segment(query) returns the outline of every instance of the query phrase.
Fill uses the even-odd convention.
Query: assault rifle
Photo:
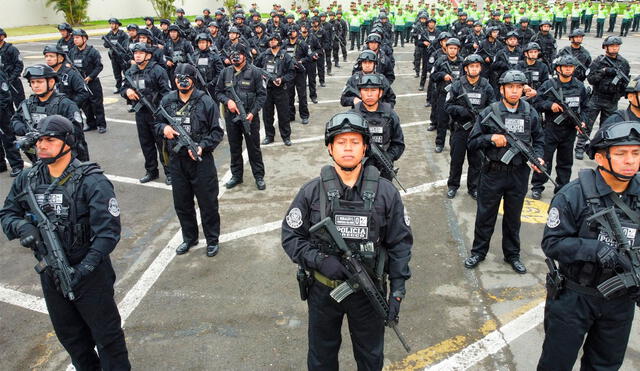
[[[243,132],[248,136],[252,135],[251,134],[251,122],[247,120],[247,114],[245,109],[244,104],[240,99],[233,85],[232,81],[227,90],[230,93],[231,97],[236,104],[236,106],[239,112],[232,120],[233,123],[238,124],[238,123],[242,125]]]
[[[613,206],[600,211],[587,219],[587,223],[594,221],[598,223],[602,226],[609,237],[614,239],[617,245],[618,250],[630,263],[629,265],[625,264],[621,271],[616,270],[616,275],[598,285],[597,288],[606,299],[621,289],[640,288],[640,252],[638,247],[632,247],[624,231]]]
[[[144,105],[155,115],[160,115],[165,118],[171,127],[179,133],[176,139],[177,143],[172,149],[174,153],[178,153],[180,149],[184,147],[191,151],[192,155],[198,162],[202,161],[202,157],[198,153],[198,144],[194,142],[181,123],[176,121],[166,110],[163,106],[159,105],[156,109],[142,93],[137,87],[137,86],[129,74],[124,74],[126,81],[139,97],[139,102],[132,108],[137,113]]]
[[[20,242],[23,246],[35,248],[40,260],[34,268],[40,275],[49,269],[58,282],[63,295],[68,299],[72,301],[76,299],[71,283],[74,270],[70,265],[61,242],[58,235],[57,226],[52,222],[48,218],[39,205],[33,192],[31,185],[27,183],[27,190],[20,195],[25,198],[31,212],[30,215],[37,224],[42,240],[37,242],[34,237],[30,236],[23,239]],[[47,204],[42,207],[52,207]]]
[[[327,217],[322,220],[310,228],[310,233],[316,236],[323,241],[333,244],[343,253],[343,257],[352,276],[347,280],[331,291],[330,296],[339,303],[351,294],[360,290],[364,291],[369,301],[379,316],[385,320],[386,326],[392,328],[408,354],[411,350],[397,326],[398,322],[397,319],[391,320],[387,320],[389,312],[388,304],[383,294],[378,288],[370,276],[367,272],[365,267],[358,256],[353,253],[346,243],[330,217]]]
[[[125,70],[130,65],[130,61],[134,58],[131,52],[123,47],[119,42],[113,43],[104,35],[101,37],[105,44],[110,46],[108,48],[112,50],[120,60],[120,62],[125,66]]]
[[[471,102],[468,96],[468,92],[464,92],[464,93],[457,97],[458,98],[462,98],[465,104],[473,116],[473,119],[466,123],[462,125],[463,130],[468,130],[473,127],[474,124],[476,119],[479,115],[479,113],[477,109]]]
[[[617,85],[621,80],[623,81],[625,86],[629,84],[630,80],[630,78],[621,71],[616,65],[609,57],[605,57],[604,60],[612,68],[616,71],[616,75],[612,81],[612,85]]]
[[[562,114],[557,117],[553,122],[559,126],[565,119],[569,118],[574,124],[577,130],[579,137],[585,140],[585,142],[590,142],[590,138],[584,131],[582,125],[582,121],[580,117],[565,103],[557,90],[553,85],[546,91],[541,95],[546,95],[547,93],[551,93],[555,99],[555,103],[559,105],[563,109]]]
[[[83,73],[70,61],[68,55],[64,53],[64,63],[67,63],[67,65],[81,76],[81,78],[84,77]],[[88,91],[90,95],[94,95],[93,91],[90,89],[88,85],[84,79],[82,79],[82,84],[83,82],[84,89]]]
[[[501,119],[492,112],[490,112],[488,116],[482,121],[483,124],[487,124],[500,130],[500,134],[504,135],[510,147],[508,151],[501,157],[501,162],[505,164],[509,164],[513,158],[520,152],[527,160],[531,164],[539,169],[543,174],[547,176],[552,183],[557,187],[558,185],[553,179],[545,166],[543,166],[535,155],[532,148],[521,140],[512,132],[507,129]]]
[[[394,178],[402,190],[406,193],[407,191],[400,182],[397,176],[398,169],[394,168],[392,163],[387,156],[380,147],[379,144],[372,141],[370,141],[370,145],[369,147],[372,155],[377,161],[384,169],[388,173]]]

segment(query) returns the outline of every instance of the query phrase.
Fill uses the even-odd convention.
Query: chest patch
[[[364,240],[368,239],[368,234],[369,230],[368,225],[368,217],[364,216],[346,215],[336,214],[334,218],[336,227],[341,234],[344,239],[357,239]]]

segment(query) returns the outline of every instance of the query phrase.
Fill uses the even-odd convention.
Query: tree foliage
[[[64,13],[66,21],[72,25],[80,25],[83,21],[88,20],[87,11],[89,3],[89,0],[46,0],[46,6],[51,7],[58,13]]]
[[[223,3],[227,10],[227,14],[232,15],[234,11],[234,6],[240,2],[236,0],[224,0]]]
[[[176,7],[173,4],[175,0],[149,0],[151,3],[156,13],[160,18],[164,18],[169,19],[175,12]]]

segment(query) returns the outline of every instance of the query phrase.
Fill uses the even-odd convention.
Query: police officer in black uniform
[[[548,278],[544,325],[545,337],[538,366],[538,370],[555,369],[568,370],[572,368],[582,347],[581,369],[619,370],[623,362],[634,315],[635,305],[640,298],[637,288],[617,290],[605,299],[597,287],[620,272],[628,271],[630,264],[628,257],[617,248],[624,242],[615,239],[611,230],[603,223],[590,219],[593,215],[607,208],[613,209],[631,246],[638,246],[637,229],[640,224],[638,199],[640,185],[637,173],[640,169],[640,122],[622,121],[599,129],[587,147],[588,156],[596,161],[598,168],[580,170],[579,178],[564,186],[552,200],[542,242],[542,249],[548,258],[559,262],[559,271],[551,274],[552,281]],[[562,276],[562,286],[553,285],[553,281],[558,281],[558,275]]]
[[[491,66],[491,80],[496,91],[496,95],[499,95],[499,88],[497,82],[504,72],[511,69],[515,69],[518,64],[523,58],[523,53],[522,49],[518,44],[518,34],[514,31],[510,31],[505,35],[504,42],[504,48],[497,52]]]
[[[640,122],[640,76],[636,76],[633,80],[631,80],[626,89],[626,97],[629,102],[629,106],[625,109],[618,110],[609,117],[602,125],[606,126],[621,121],[636,121]]]
[[[25,99],[24,89],[19,78],[23,70],[24,66],[19,50],[14,46],[12,44],[5,41],[7,34],[1,27],[0,30],[0,69],[6,74],[10,84],[10,88],[12,91],[12,100],[16,110],[18,105]]]
[[[378,58],[378,62],[376,65],[376,72],[385,76],[391,85],[395,81],[394,64],[393,56],[388,54],[381,49],[382,43],[382,37],[378,34],[371,33],[373,34],[368,35],[365,41],[365,50],[371,50],[376,53]],[[358,70],[358,65],[356,64],[353,69],[352,74]]]
[[[311,23],[312,27],[310,31],[312,35],[316,37],[320,43],[323,51],[319,54],[317,62],[318,79],[321,87],[325,87],[325,63],[326,65],[325,51],[327,47],[331,42],[329,38],[330,36],[324,28],[320,26],[320,18],[315,16],[311,18]]]
[[[574,76],[578,63],[573,55],[562,55],[554,61],[556,75],[542,84],[538,90],[539,92],[533,103],[537,111],[544,114],[544,160],[550,170],[552,166],[554,154],[556,154],[556,180],[557,186],[554,190],[555,194],[566,184],[570,181],[573,162],[573,147],[576,135],[576,131],[585,129],[587,120],[586,113],[588,101],[588,95],[583,83]],[[544,174],[534,173],[531,180],[532,188],[531,196],[535,200],[539,200],[548,177]],[[563,103],[582,119],[580,123],[576,123],[563,112],[563,108],[558,103],[558,99],[549,89],[553,88],[557,92]]]
[[[152,56],[152,60],[156,62],[159,65],[166,69],[164,52],[163,50],[164,46],[161,44],[155,42],[154,40],[156,40],[149,29],[143,28],[138,30],[138,42],[144,43],[151,50]],[[133,46],[134,45],[129,45],[129,51]],[[127,67],[127,68],[128,69],[131,65],[131,61]],[[133,56],[132,59],[133,62]]]
[[[146,183],[159,178],[158,163],[158,154],[160,154],[160,162],[164,169],[167,184],[171,184],[171,175],[163,154],[163,136],[157,134],[154,127],[154,112],[140,102],[140,92],[155,108],[162,97],[170,92],[167,73],[164,69],[151,59],[151,52],[148,45],[143,43],[137,43],[132,46],[135,64],[124,73],[133,80],[136,85],[133,89],[131,84],[125,80],[121,92],[122,97],[131,101],[135,114],[136,126],[140,145],[144,159],[145,175],[139,179],[140,183]]]
[[[469,150],[481,150],[485,157],[477,190],[478,196],[473,246],[470,256],[463,262],[466,268],[474,268],[484,260],[490,245],[490,240],[494,230],[500,203],[504,198],[504,212],[502,226],[502,247],[505,261],[509,263],[515,272],[522,274],[526,273],[526,268],[520,260],[520,246],[519,231],[521,223],[520,218],[524,200],[527,190],[530,170],[526,159],[522,153],[518,153],[506,164],[500,160],[510,147],[504,134],[489,122],[483,120],[491,114],[508,130],[524,143],[532,147],[533,155],[544,165],[543,157],[544,135],[537,111],[527,102],[521,99],[527,79],[523,72],[516,70],[509,70],[499,80],[502,99],[492,104],[482,111],[469,137]]]
[[[45,59],[45,63],[53,69],[58,75],[58,83],[56,86],[58,91],[75,102],[79,108],[89,99],[90,94],[82,76],[71,64],[67,63],[66,54],[62,48],[54,44],[46,45],[43,51]]]
[[[88,100],[86,100],[84,106],[81,107],[87,119],[83,130],[88,131],[98,129],[98,132],[102,134],[106,133],[106,122],[104,110],[102,87],[98,76],[103,68],[100,52],[92,46],[87,44],[88,36],[86,32],[81,29],[76,29],[73,33],[75,47],[69,51],[69,59],[82,74],[85,82],[91,93]]]
[[[630,66],[627,60],[619,54],[620,46],[623,40],[617,36],[609,36],[602,42],[602,47],[605,51],[605,54],[598,56],[590,67],[587,77],[588,81],[594,88],[587,110],[588,119],[586,132],[589,133],[595,124],[596,119],[600,114],[600,122],[605,122],[610,115],[614,113],[617,108],[619,99],[624,95],[627,84],[622,76],[629,77],[630,71]],[[585,141],[578,138],[575,149],[575,156],[578,160],[583,158]]]
[[[352,111],[363,117],[368,122],[372,145],[374,143],[379,146],[383,153],[392,162],[397,161],[401,156],[405,148],[403,132],[400,124],[400,120],[397,114],[389,103],[382,102],[381,98],[384,92],[383,76],[379,74],[363,75],[357,86],[361,101],[355,104]],[[389,173],[374,157],[368,156],[367,164],[376,166],[379,170],[382,177],[392,181],[393,174]]]
[[[557,47],[557,43],[555,39],[550,32],[551,27],[551,23],[547,20],[543,20],[540,24],[538,33],[531,39],[531,42],[536,42],[541,48],[541,54],[540,59],[545,63],[551,68],[553,60],[555,59]]]
[[[313,34],[309,32],[309,27],[304,22],[300,27],[300,40],[307,44],[309,57],[303,64],[307,79],[307,85],[309,89],[309,98],[314,104],[318,104],[316,82],[318,60],[323,51],[322,46],[317,38]]]
[[[352,107],[361,101],[358,85],[362,80],[365,75],[376,74],[377,55],[372,50],[365,50],[360,53],[356,63],[360,65],[357,72],[356,72],[347,80],[346,85],[342,92],[340,100],[341,105],[347,107]],[[392,108],[395,106],[396,100],[396,96],[388,80],[382,74],[377,74],[382,78],[383,94],[379,101],[390,104]]]
[[[36,225],[38,212],[43,213],[55,226],[63,249],[72,271],[70,284],[74,297],[64,296],[51,269],[46,269],[40,273],[43,294],[53,327],[60,342],[69,354],[76,370],[131,370],[119,312],[114,299],[115,274],[109,256],[121,238],[120,211],[113,187],[97,164],[79,161],[72,150],[75,145],[75,129],[70,121],[58,114],[42,119],[38,128],[37,151],[40,160],[29,170],[24,172],[15,180],[0,212],[0,222],[8,240],[19,239],[24,246],[33,248],[35,257],[42,260],[45,240]],[[39,211],[33,210],[27,203],[27,189],[35,196]]]
[[[459,186],[466,154],[468,164],[467,189],[472,198],[477,199],[477,189],[481,163],[480,153],[470,150],[467,145],[469,134],[475,123],[477,114],[490,104],[496,101],[494,90],[487,79],[480,76],[483,60],[478,54],[472,54],[465,58],[462,64],[464,75],[454,81],[446,97],[444,108],[451,118],[453,125],[453,132],[451,138],[451,157],[449,177],[447,183],[447,196],[450,200],[455,197]]]
[[[294,60],[281,48],[282,38],[277,34],[270,35],[269,43],[270,49],[262,53],[254,62],[255,66],[264,69],[267,73],[272,74],[275,79],[267,78],[267,98],[263,108],[263,118],[265,129],[265,138],[262,142],[263,146],[273,143],[275,135],[274,118],[275,109],[277,109],[279,131],[283,141],[286,146],[291,146],[291,130],[289,118],[289,99],[287,89],[287,85],[292,84],[295,77]]]
[[[421,20],[426,19],[426,14],[422,14],[420,21],[414,28],[414,41],[416,48],[416,53],[418,57],[417,62],[414,58],[414,68],[416,72],[416,78],[420,73],[420,78],[418,90],[423,92],[426,81],[427,74],[435,62],[434,54],[438,47],[436,40],[440,33],[435,27],[435,21],[431,19],[427,20],[424,25]]]
[[[435,120],[437,127],[437,134],[435,140],[435,152],[440,153],[443,151],[447,132],[449,128],[450,119],[449,115],[445,109],[445,102],[447,94],[446,88],[456,79],[460,77],[462,70],[462,58],[458,55],[461,45],[460,41],[456,38],[451,38],[447,40],[446,47],[447,53],[446,57],[438,60],[434,66],[432,74],[433,80],[436,84],[436,96],[435,103],[433,107],[435,111]]]
[[[257,23],[253,26],[254,32],[252,37],[249,41],[251,45],[251,58],[256,58],[260,54],[269,48],[268,41],[268,35],[265,33],[266,27],[263,23]]]
[[[10,124],[10,120],[13,113],[13,109],[11,97],[11,91],[8,80],[5,73],[0,70],[0,173],[7,171],[7,166],[5,160],[5,156],[11,167],[10,177],[16,177],[22,171],[24,164],[19,152],[14,143],[16,139]]]
[[[182,230],[183,242],[176,248],[176,255],[185,254],[190,248],[198,244],[198,226],[194,201],[194,195],[197,200],[201,214],[201,221],[207,245],[206,253],[209,258],[215,256],[219,250],[220,220],[218,205],[218,181],[216,168],[212,152],[222,140],[224,132],[219,125],[219,112],[217,103],[204,92],[195,88],[196,68],[189,64],[183,63],[177,65],[175,72],[175,83],[178,89],[164,96],[160,103],[179,125],[183,126],[185,130],[198,145],[198,153],[193,153],[186,148],[180,148],[178,152],[170,151],[169,166],[171,170],[174,205]],[[168,139],[168,147],[173,149],[176,145],[175,141],[178,134],[163,116],[158,115],[156,126],[157,134]],[[197,156],[201,156],[201,161],[196,160]]]
[[[534,37],[535,33],[529,26],[530,21],[528,17],[522,17],[519,21],[520,27],[516,31],[518,35],[519,41],[519,45],[526,46],[531,40]]]
[[[68,53],[75,45],[73,41],[73,30],[72,26],[65,22],[58,25],[57,28],[62,37],[57,41],[57,45],[61,47],[64,51]]]
[[[535,42],[531,42],[524,47],[524,58],[517,64],[516,69],[524,72],[527,78],[528,82],[524,92],[527,93],[527,86],[531,89],[536,90],[546,81],[549,79],[550,75],[549,67],[544,63],[539,60],[539,57],[541,49],[539,45]]]
[[[109,22],[111,30],[105,35],[108,41],[109,42],[104,42],[103,46],[108,49],[108,55],[110,59],[112,67],[114,79],[116,80],[116,85],[114,89],[114,95],[119,92],[122,85],[122,75],[130,66],[125,65],[123,59],[116,54],[113,50],[113,45],[117,43],[126,50],[128,46],[128,34],[119,28],[123,24],[116,18],[110,18]]]
[[[175,66],[179,63],[187,63],[187,55],[192,54],[194,50],[192,45],[188,40],[183,37],[183,32],[179,25],[175,24],[168,27],[168,32],[169,38],[165,43],[164,50],[166,61],[166,65],[168,68],[168,74],[173,88],[175,88],[174,83],[174,74]],[[177,18],[175,22],[179,22]]]
[[[224,68],[224,65],[219,55],[219,52],[211,49],[211,39],[207,33],[200,33],[195,37],[194,41],[197,47],[196,51],[190,56],[190,62],[196,66],[200,72],[206,85],[202,87],[199,81],[196,85],[199,90],[207,90],[213,98],[215,95],[215,87],[217,83],[219,75]]]
[[[309,46],[299,38],[299,30],[297,25],[294,25],[289,28],[287,33],[288,37],[286,42],[284,43],[283,48],[288,55],[291,56],[294,62],[295,77],[293,83],[287,86],[288,90],[289,104],[289,117],[290,121],[295,121],[295,116],[296,112],[295,105],[295,96],[298,95],[298,109],[301,119],[301,124],[305,125],[309,123],[309,114],[307,98],[307,76],[305,66],[311,59],[308,50]]]
[[[62,115],[73,123],[74,128],[73,133],[75,142],[74,149],[76,157],[81,161],[89,161],[89,155],[88,148],[84,138],[82,116],[78,107],[72,100],[56,91],[56,84],[58,80],[58,75],[51,67],[41,64],[36,65],[26,68],[23,76],[28,82],[34,94],[24,100],[19,106],[16,112],[11,119],[11,127],[14,135],[23,136],[39,127],[39,123],[45,118],[52,115]],[[30,160],[35,161],[35,155],[29,155]]]
[[[585,34],[581,29],[575,29],[569,33],[570,45],[563,48],[558,51],[558,55],[568,54],[574,56],[580,63],[576,67],[574,77],[583,82],[584,82],[587,76],[587,71],[592,62],[591,56],[588,50],[582,46]]]
[[[154,17],[149,16],[145,16],[144,19],[146,27],[146,29],[150,32],[153,37],[154,44],[155,43],[157,43],[161,45],[163,44],[163,34],[162,30],[154,25],[154,21],[155,21]]]
[[[325,140],[329,153],[336,164],[322,168],[321,178],[316,178],[304,185],[293,201],[282,224],[282,245],[288,256],[303,269],[310,271],[313,280],[308,289],[308,305],[309,315],[307,369],[312,370],[337,370],[343,317],[347,315],[357,368],[363,370],[381,370],[383,365],[384,327],[386,321],[397,321],[401,302],[406,294],[405,281],[410,278],[409,263],[413,241],[410,225],[410,221],[397,190],[389,181],[380,177],[375,167],[362,165],[370,135],[366,121],[353,112],[334,116],[326,125]],[[333,245],[322,243],[308,230],[326,216],[332,219],[351,248],[361,252],[367,249],[373,253],[363,253],[363,262],[367,268],[381,273],[383,281],[379,283],[388,299],[390,309],[387,319],[380,318],[373,309],[366,295],[361,291],[357,291],[338,303],[328,294],[351,275],[345,266],[340,253]],[[348,228],[345,223],[361,220],[357,228]],[[386,288],[385,279],[387,275],[391,286]]]
[[[235,53],[231,55],[232,65],[224,69],[218,79],[216,89],[216,100],[225,106],[224,115],[231,156],[230,166],[232,177],[225,185],[228,190],[243,182],[243,169],[242,146],[243,137],[246,143],[250,166],[258,189],[262,190],[266,189],[264,165],[260,148],[260,125],[259,112],[266,101],[266,88],[261,72],[254,66],[248,63],[248,57],[244,48],[236,48]],[[250,122],[250,131],[246,133],[241,120],[246,120]],[[238,107],[241,103],[247,116],[242,118]],[[238,96],[239,102],[233,97]]]

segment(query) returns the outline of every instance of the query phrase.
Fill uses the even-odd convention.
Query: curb
[[[21,44],[33,42],[45,41],[58,40],[61,36],[42,36],[38,37],[38,35],[33,35],[33,38],[25,39],[12,40],[9,37],[6,41],[12,44]],[[87,33],[90,36],[100,36],[108,32],[101,29],[97,30],[88,30]]]

